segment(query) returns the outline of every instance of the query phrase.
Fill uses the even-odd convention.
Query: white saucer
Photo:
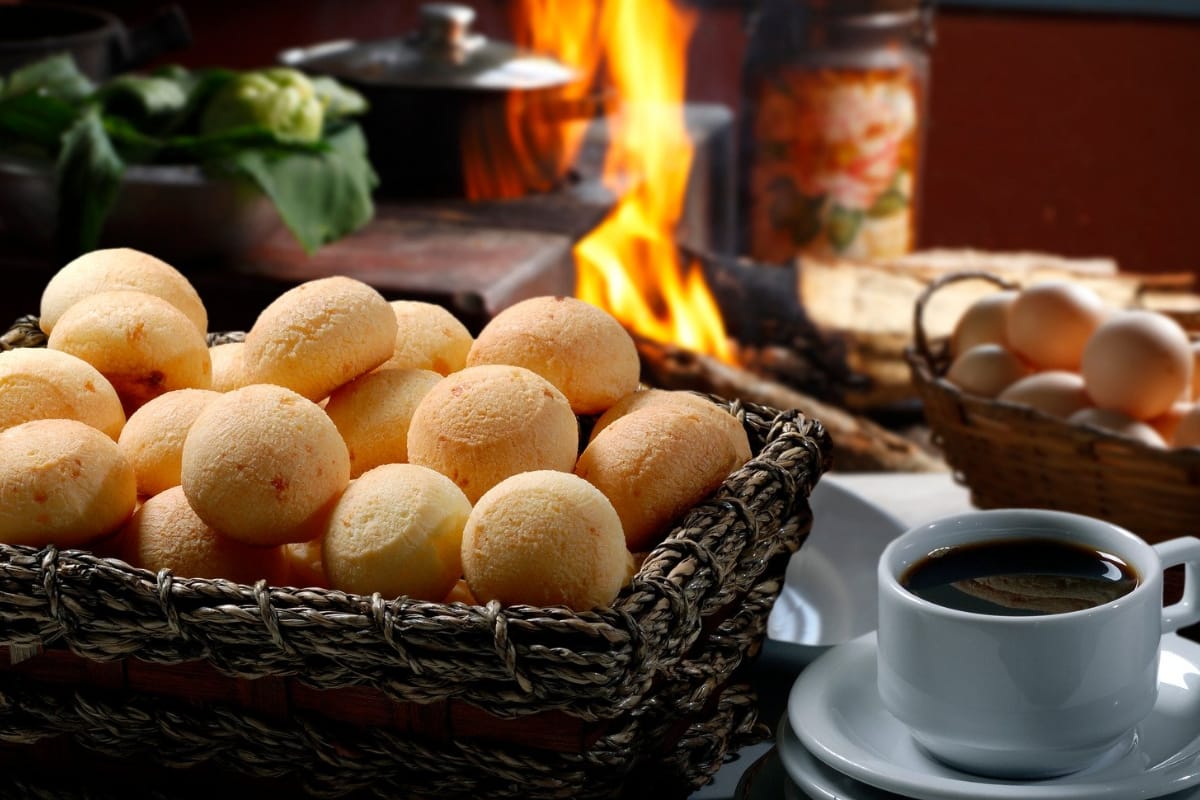
[[[783,788],[784,800],[909,800],[902,796],[867,785],[839,772],[820,761],[807,750],[799,740],[785,717],[780,723],[776,739],[776,753],[786,772]],[[1161,800],[1200,800],[1200,790],[1194,787],[1156,799]]]
[[[788,563],[784,586],[768,617],[767,636],[773,640],[799,645],[798,655],[809,661],[832,647],[874,630],[877,620],[876,566],[884,547],[907,528],[904,523],[880,507],[829,479],[821,479],[809,497],[814,519],[809,538]]]
[[[841,773],[822,762],[810,753],[799,740],[786,717],[778,725],[776,740],[777,752],[789,779],[794,783],[794,788],[785,785],[785,796],[791,788],[790,798],[802,798],[806,800],[896,800],[900,796],[869,786]]]
[[[871,787],[922,800],[1061,800],[1140,800],[1159,798],[1200,784],[1200,645],[1173,634],[1164,636],[1159,673],[1159,698],[1150,716],[1141,724],[1131,745],[1115,751],[1084,771],[1057,778],[1037,781],[1003,781],[969,775],[938,763],[917,746],[904,727],[883,708],[876,689],[875,636],[873,632],[831,649],[811,664],[795,681],[788,700],[788,719],[804,749],[833,769]],[[793,748],[784,763],[793,779],[803,784],[802,776],[812,774],[801,769]],[[888,795],[864,794],[870,800]]]

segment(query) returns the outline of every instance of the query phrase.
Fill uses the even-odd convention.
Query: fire
[[[681,216],[694,149],[684,122],[686,47],[694,26],[694,15],[678,10],[670,0],[599,0],[595,3],[554,0],[523,0],[516,4],[520,23],[515,29],[518,43],[553,54],[590,77],[603,67],[602,84],[612,89],[618,99],[616,111],[610,117],[610,139],[603,176],[622,199],[600,226],[576,245],[577,296],[609,311],[636,334],[732,362],[734,357],[719,311],[698,264],[683,264],[675,239],[677,223]],[[584,80],[579,91],[591,91],[594,80]]]

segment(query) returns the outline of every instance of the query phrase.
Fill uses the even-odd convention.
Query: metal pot
[[[380,194],[393,197],[470,197],[480,199],[544,191],[557,185],[563,177],[562,138],[549,127],[595,113],[595,104],[566,101],[561,91],[580,79],[575,70],[553,59],[487,38],[470,30],[475,16],[472,8],[451,3],[431,3],[421,6],[419,30],[406,36],[362,42],[342,40],[282,51],[278,61],[310,73],[332,76],[363,93],[371,107],[361,122],[369,144],[371,161],[381,179]],[[492,180],[472,180],[470,163],[481,161],[508,173],[505,187]],[[517,125],[508,124],[514,102],[520,116]]]
[[[98,9],[70,4],[37,3],[33,4],[0,5],[0,75],[4,75],[23,65],[57,53],[70,53],[81,71],[96,82],[102,81],[115,74],[143,65],[162,53],[191,44],[190,32],[181,10],[173,5],[164,7],[143,24],[128,27],[114,15]]]

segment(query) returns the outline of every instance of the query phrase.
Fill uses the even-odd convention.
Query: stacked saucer
[[[875,633],[870,633],[828,650],[803,671],[790,692],[787,714],[779,726],[777,753],[792,783],[785,796],[821,800],[1074,800],[1200,800],[1200,645],[1171,633],[1162,638],[1158,699],[1152,712],[1133,733],[1084,770],[1056,778],[1024,781],[990,779],[958,771],[931,758],[915,743],[904,726],[883,708],[876,687]]]

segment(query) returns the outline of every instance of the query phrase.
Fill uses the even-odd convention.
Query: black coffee
[[[1040,538],[1022,538],[989,541],[939,549],[912,566],[901,576],[900,583],[919,597],[949,608],[992,615],[1027,616],[1060,613],[1084,609],[1103,604],[1129,593],[1137,586],[1139,579],[1133,568],[1118,556],[1066,542]]]

